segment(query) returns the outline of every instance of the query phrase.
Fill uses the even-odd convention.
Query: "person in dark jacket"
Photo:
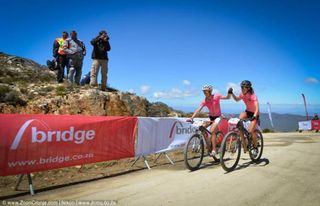
[[[68,66],[68,60],[66,54],[63,49],[64,42],[65,42],[68,37],[68,33],[64,31],[63,33],[62,31],[62,37],[60,38],[56,38],[53,45],[53,56],[58,64],[57,67],[58,72],[57,73],[57,79],[58,83],[62,83],[63,82],[64,74],[64,68],[67,67],[67,76],[68,74],[68,69],[67,64]]]
[[[104,91],[106,90],[107,81],[108,65],[108,53],[111,49],[111,47],[109,43],[109,38],[106,31],[102,30],[104,31],[100,31],[98,36],[93,39],[92,39],[91,43],[93,46],[92,57],[93,61],[91,69],[91,76],[90,85],[93,86],[97,86],[97,78],[100,67],[101,67],[101,76],[102,74],[101,83],[101,90]]]

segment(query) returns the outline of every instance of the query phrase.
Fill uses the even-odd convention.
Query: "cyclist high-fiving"
[[[203,127],[207,127],[212,124],[211,129],[210,129],[212,134],[211,137],[212,146],[211,151],[208,149],[211,156],[215,156],[217,154],[216,145],[216,136],[217,128],[220,122],[221,118],[220,119],[221,114],[220,103],[220,99],[229,99],[231,94],[230,95],[229,91],[227,96],[223,96],[220,94],[212,94],[213,87],[210,85],[205,85],[201,88],[205,96],[205,98],[202,102],[199,107],[193,114],[191,118],[191,120],[201,111],[204,106],[208,107],[209,113],[210,123],[204,123]],[[207,141],[207,145],[209,145],[209,140],[205,140]]]
[[[230,88],[228,93],[231,93],[234,100],[238,102],[238,101],[243,100],[246,106],[246,110],[240,114],[240,119],[251,118],[251,122],[248,131],[251,133],[253,141],[254,151],[253,149],[253,154],[258,154],[257,144],[256,135],[255,131],[257,123],[259,122],[259,106],[258,99],[256,95],[253,90],[251,82],[247,80],[245,80],[241,82],[241,88],[242,92],[239,96],[235,96],[232,91],[232,88],[230,91]],[[245,142],[243,137],[243,133],[240,129],[240,133],[241,139],[244,145],[245,151],[243,152],[246,152],[246,142]]]

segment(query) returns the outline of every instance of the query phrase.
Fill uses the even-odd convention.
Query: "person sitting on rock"
[[[89,72],[85,75],[84,75],[80,82],[81,86],[83,86],[87,84],[90,84],[90,73],[92,72]]]

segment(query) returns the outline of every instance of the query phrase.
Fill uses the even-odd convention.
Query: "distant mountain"
[[[268,128],[276,131],[287,132],[292,131],[296,131],[298,128],[298,122],[301,121],[305,121],[307,117],[303,116],[290,114],[284,114],[272,113],[272,117],[274,126],[274,128],[272,128],[269,118],[269,115],[265,113],[262,113],[261,116],[261,128],[263,129]]]
[[[287,132],[296,131],[298,128],[298,122],[301,121],[305,121],[306,117],[305,116],[290,114],[284,114],[272,113],[272,117],[274,126],[274,128],[272,127],[269,119],[269,115],[266,113],[261,113],[260,116],[260,120],[261,126],[260,124],[261,129],[268,129],[272,130],[276,132]],[[176,112],[184,117],[191,117],[193,113],[191,112],[185,113],[181,111]],[[197,117],[205,118],[208,117],[208,113],[203,112],[199,114],[198,113]],[[229,117],[237,117],[240,115],[238,114],[229,114],[225,113],[224,116]]]
[[[301,121],[305,121],[306,119],[306,117],[305,116],[290,114],[284,114],[272,113],[272,118],[274,127],[272,127],[269,119],[269,115],[266,113],[261,113],[260,116],[260,126],[262,130],[264,129],[268,129],[272,130],[276,132],[290,132],[298,130],[298,122]],[[237,117],[240,115],[238,114],[236,114],[231,116],[235,117]]]

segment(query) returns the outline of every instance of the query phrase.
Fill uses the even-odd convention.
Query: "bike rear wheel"
[[[185,165],[189,170],[193,171],[199,169],[200,166],[202,162],[204,154],[204,145],[203,138],[198,134],[194,134],[188,141],[184,149],[184,159]]]
[[[241,143],[239,134],[236,132],[230,131],[232,132],[227,133],[223,140],[221,147],[220,160],[221,165],[224,170],[228,172],[229,172],[235,169],[239,161],[241,152]]]
[[[258,162],[260,159],[262,155],[263,151],[264,143],[262,134],[259,130],[255,130],[256,135],[257,139],[257,145],[258,153],[259,154],[255,155],[251,152],[254,150],[250,149],[249,150],[249,155],[252,161],[254,162]],[[253,142],[251,139],[250,143],[251,142],[250,148],[253,148]]]

